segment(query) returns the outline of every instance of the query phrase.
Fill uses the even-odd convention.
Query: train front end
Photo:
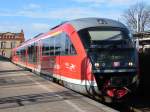
[[[108,26],[110,27],[107,26],[103,27],[92,27],[84,29],[79,31],[79,34],[83,43],[92,66],[92,73],[94,76],[99,90],[101,94],[101,96],[105,96],[106,98],[110,98],[114,100],[121,100],[126,97],[128,93],[132,92],[137,89],[139,81],[138,62],[138,54],[133,40],[132,37],[127,29],[127,28]]]

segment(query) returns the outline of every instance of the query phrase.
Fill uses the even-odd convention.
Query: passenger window
[[[60,55],[61,53],[61,45],[60,41],[61,43],[60,38],[60,34],[56,36],[55,37],[55,55]]]
[[[72,43],[69,38],[69,37],[66,33],[63,33],[59,34],[55,36],[42,40],[42,45],[43,43],[42,50],[42,55],[46,56],[50,56],[65,55],[75,55],[76,53],[76,51]]]
[[[69,38],[69,37],[66,33],[62,33],[61,36],[61,55],[75,55],[76,53],[76,51],[72,43]]]
[[[42,50],[42,55],[49,55],[49,51],[48,53],[49,49],[49,44],[47,39],[44,39],[42,42],[43,45]]]
[[[54,50],[55,44],[54,46],[55,42],[55,38],[54,37],[50,37],[52,38],[49,38],[49,46],[50,48],[49,53],[50,51],[50,56],[54,56],[55,54],[55,48]]]

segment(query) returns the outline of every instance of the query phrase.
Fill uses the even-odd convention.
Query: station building
[[[133,36],[138,40],[139,44],[140,53],[141,52],[150,52],[150,29],[149,31],[139,32],[134,34]]]
[[[23,30],[22,29],[20,33],[14,33],[10,32],[0,33],[0,55],[4,56],[5,57],[10,58],[11,56],[11,50],[16,47],[20,45],[21,43],[25,41],[24,34]]]

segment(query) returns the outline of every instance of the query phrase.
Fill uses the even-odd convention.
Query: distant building
[[[21,43],[25,41],[24,34],[23,30],[22,29],[20,33],[12,33],[10,32],[0,33],[0,55],[2,55],[2,56],[10,58],[11,56],[11,50],[16,47],[20,45]]]
[[[133,36],[138,40],[139,44],[139,48],[140,52],[150,52],[150,31],[147,31],[143,32],[135,33]]]

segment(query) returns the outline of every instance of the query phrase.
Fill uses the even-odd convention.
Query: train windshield
[[[121,32],[122,31],[88,31],[92,41],[106,40],[121,40],[123,36]]]
[[[100,48],[104,49],[104,48],[108,49],[119,48],[117,49],[124,48],[134,48],[134,46],[133,42],[130,37],[129,34],[130,33],[126,30],[110,29],[108,30],[107,28],[106,30],[102,29],[86,29],[79,31],[79,35],[83,44],[86,50],[87,48],[88,50],[92,48]]]
[[[128,66],[126,62],[130,62],[135,63],[135,47],[133,42],[130,36],[129,35],[128,31],[116,30],[96,30],[87,29],[79,32],[80,37],[85,48],[88,53],[88,54],[90,58],[94,65],[95,62],[102,64],[100,65],[105,65],[105,68],[111,68],[114,62],[119,62],[120,66],[118,67],[126,67]]]

